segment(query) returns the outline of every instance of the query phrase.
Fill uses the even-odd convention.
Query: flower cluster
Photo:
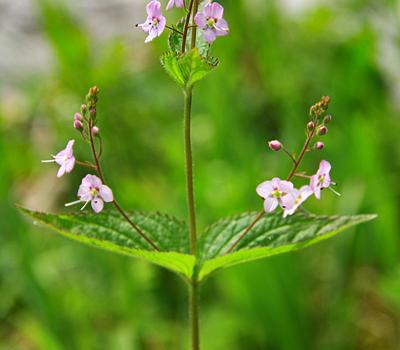
[[[229,26],[225,19],[223,18],[224,10],[223,6],[216,2],[208,1],[203,9],[197,12],[194,17],[194,25],[203,31],[204,40],[210,44],[214,42],[218,36],[226,36],[229,32]],[[148,35],[144,42],[147,43],[160,36],[166,28],[179,32],[182,36],[186,35],[172,27],[167,26],[167,20],[163,15],[161,9],[161,3],[156,0],[151,0],[146,7],[147,17],[144,23],[138,24],[137,27],[139,27]],[[166,7],[167,10],[173,9],[174,5],[178,8],[187,8],[185,0],[169,0]],[[188,14],[190,17],[190,12],[194,1],[192,0],[189,6]]]
[[[278,140],[273,140],[268,142],[269,148],[273,151],[283,151],[289,156],[293,163],[293,167],[286,181],[276,177],[269,181],[262,182],[256,189],[257,194],[264,199],[264,211],[268,213],[273,212],[279,205],[283,210],[283,216],[293,215],[296,211],[308,198],[314,194],[317,199],[321,199],[321,190],[328,188],[332,190],[335,194],[340,195],[331,186],[336,184],[330,178],[331,165],[328,161],[322,160],[316,173],[312,176],[308,176],[303,173],[297,173],[300,164],[306,152],[317,150],[321,150],[325,147],[323,142],[317,141],[314,146],[310,147],[312,140],[316,137],[326,135],[328,131],[327,125],[332,121],[332,115],[327,115],[322,118],[328,108],[330,100],[329,97],[322,97],[322,99],[310,108],[310,112],[311,120],[307,123],[306,130],[307,137],[304,145],[297,158],[287,151],[283,144]],[[302,186],[300,189],[295,188],[292,179],[295,176],[308,179],[310,184]]]
[[[100,130],[96,124],[96,117],[97,113],[96,108],[99,91],[98,87],[92,87],[86,97],[86,103],[81,106],[81,111],[74,114],[73,127],[80,132],[84,140],[88,142],[91,146],[96,161],[101,155],[101,143]],[[91,202],[92,209],[97,213],[101,212],[104,207],[104,202],[114,202],[112,190],[102,182],[105,182],[95,175],[86,175],[83,179],[78,191],[79,200],[66,204],[68,206],[80,203],[84,203],[82,210]],[[74,168],[75,164],[94,169],[99,172],[98,166],[90,163],[77,161],[74,155],[73,148],[75,140],[70,140],[67,144],[66,148],[53,156],[51,160],[45,160],[41,162],[47,163],[54,162],[60,166],[56,177],[61,177],[67,173],[71,173]],[[94,141],[95,137],[100,140],[100,151],[96,152]]]

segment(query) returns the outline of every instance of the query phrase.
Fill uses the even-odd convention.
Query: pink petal
[[[100,213],[103,209],[104,207],[104,203],[102,199],[98,197],[94,197],[96,198],[92,199],[91,204],[92,208],[96,213]]]
[[[212,17],[212,3],[207,3],[209,4],[205,5],[203,12],[206,18],[207,17]]]
[[[210,17],[212,17],[216,19],[220,19],[223,17],[224,9],[219,3],[215,2],[211,4],[211,13]]]
[[[269,197],[265,199],[264,204],[264,209],[267,213],[271,212],[276,209],[276,208],[278,205],[278,200],[275,198]]]
[[[67,144],[65,151],[66,151],[66,154],[68,157],[72,157],[73,155],[73,145],[74,147],[75,140],[70,140]]]
[[[169,0],[168,4],[167,5],[166,10],[169,10],[173,8],[174,4],[175,1],[173,0]]]
[[[81,184],[78,191],[78,196],[81,200],[86,202],[87,201],[91,200],[90,186],[84,185],[86,184]]]
[[[177,8],[180,8],[184,7],[184,0],[175,0],[175,4]]]
[[[145,43],[148,43],[155,39],[158,35],[158,32],[156,28],[152,27],[149,31],[149,34],[145,40]]]
[[[229,32],[229,28],[227,22],[223,19],[221,19],[217,21],[214,26],[216,30],[217,36],[224,36],[228,34]]]
[[[58,178],[62,177],[65,173],[66,172],[66,168],[65,164],[62,164],[59,169],[57,175]]]
[[[94,175],[87,175],[88,179],[88,181],[91,185],[93,187],[97,188],[101,188],[102,184],[102,182],[100,178]]]
[[[316,191],[315,190],[318,186],[318,181],[319,183],[318,176],[319,175],[313,175],[310,180],[310,187],[312,191]]]
[[[214,30],[209,28],[208,28],[204,30],[204,39],[209,43],[210,43],[214,42],[216,38],[216,34]]]
[[[314,190],[315,197],[318,199],[320,199],[321,195],[321,189],[320,187],[316,187]]]
[[[141,27],[144,32],[148,33],[152,27],[152,18],[150,17],[148,17],[144,23],[140,24],[138,24],[138,27]]]
[[[265,198],[269,197],[269,196],[273,189],[272,182],[270,181],[266,181],[257,186],[256,191],[259,196],[265,199]]]
[[[294,186],[292,182],[286,181],[280,181],[278,186],[279,190],[285,192],[289,192],[293,190]]]
[[[196,14],[195,19],[194,19],[197,26],[201,28],[203,28],[207,26],[207,22],[206,18],[203,13],[200,13],[200,12]]]
[[[331,169],[331,165],[328,161],[324,160],[323,159],[320,163],[319,167],[319,171],[320,173],[329,174],[329,173]]]
[[[66,172],[68,173],[72,172],[72,171],[74,168],[75,162],[75,158],[73,157],[69,159],[65,162],[65,164]]]
[[[280,178],[276,177],[272,179],[271,182],[273,188],[279,188],[280,186],[281,181]]]
[[[113,193],[112,191],[108,186],[104,185],[103,184],[100,188],[100,192],[99,192],[102,199],[106,202],[111,202],[115,199],[113,197]]]
[[[159,1],[153,0],[151,2],[147,4],[146,9],[148,16],[154,18],[152,17],[157,17],[161,16],[161,10],[160,12],[161,4]]]
[[[283,209],[288,210],[294,208],[295,204],[296,193],[288,193],[284,195],[283,195],[280,200],[280,203],[279,203]]]
[[[163,32],[165,28],[166,24],[166,19],[165,17],[161,17],[159,20],[159,22],[157,28],[157,34],[158,32],[157,36],[160,36]]]

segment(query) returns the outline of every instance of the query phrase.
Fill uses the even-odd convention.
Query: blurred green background
[[[400,194],[400,1],[350,0],[333,1],[223,0],[232,34],[217,41],[212,51],[222,62],[219,68],[195,89],[193,123],[197,206],[201,228],[223,216],[261,208],[254,186],[267,178],[286,175],[291,164],[281,155],[267,151],[267,139],[278,138],[295,151],[301,146],[309,106],[323,95],[332,96],[331,112],[334,118],[323,153],[308,154],[303,169],[312,172],[322,157],[331,161],[341,199],[326,191],[322,201],[310,200],[306,208],[317,213],[332,214],[379,213],[379,219],[313,248],[230,269],[210,279],[202,290],[201,327],[203,350],[320,349],[400,350],[400,238],[398,233]],[[103,160],[106,176],[124,208],[163,211],[186,218],[182,130],[182,94],[160,67],[158,57],[166,48],[166,35],[149,45],[143,44],[144,35],[133,26],[144,19],[144,0],[85,1],[1,0],[0,7],[0,325],[0,350],[128,349],[143,350],[188,349],[186,286],[173,274],[141,262],[95,250],[64,239],[22,217],[13,206],[15,202],[37,210],[64,211],[63,203],[74,200],[84,170],[77,168],[72,175],[57,180],[55,166],[39,163],[65,146],[67,139],[80,137],[72,128],[73,113],[78,110],[90,85],[100,86],[99,120],[106,146]],[[82,160],[90,157],[87,147],[77,142],[76,152]],[[170,21],[178,13],[168,13]]]

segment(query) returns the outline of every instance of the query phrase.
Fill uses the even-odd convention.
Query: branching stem
[[[139,227],[133,222],[119,204],[115,200],[112,202],[114,206],[124,218],[131,226],[145,241],[149,243],[154,250],[159,251],[161,250],[158,247]],[[95,145],[94,139],[92,131],[93,125],[93,121],[91,118],[89,121],[89,137],[91,150],[95,165],[94,167],[98,174],[103,184],[106,184],[102,169],[100,164],[98,155],[96,150]]]

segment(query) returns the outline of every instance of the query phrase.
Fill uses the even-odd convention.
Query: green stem
[[[191,121],[192,99],[192,88],[187,88],[184,93],[185,100],[184,109],[184,130],[185,150],[186,172],[187,198],[187,202],[189,221],[190,242],[191,246],[191,254],[195,255],[196,253],[197,234],[196,229],[196,224],[195,201],[194,196],[193,173],[193,160],[191,142]]]
[[[190,304],[189,309],[191,321],[191,326],[192,346],[192,350],[200,350],[199,323],[199,285],[197,281],[197,277],[194,277],[191,283],[190,290]]]

